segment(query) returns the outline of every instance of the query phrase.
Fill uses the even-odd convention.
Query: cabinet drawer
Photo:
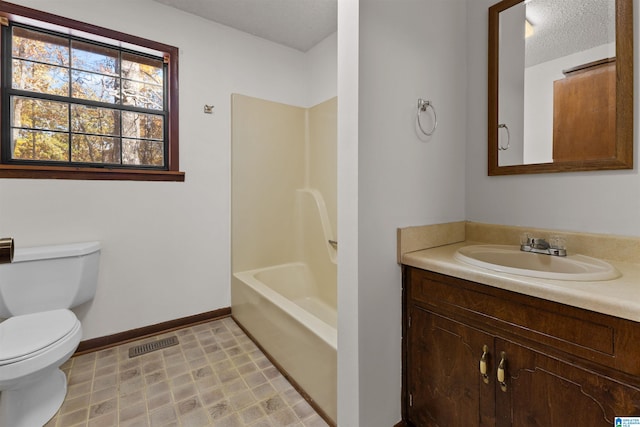
[[[636,346],[640,339],[640,327],[637,323],[557,303],[439,274],[411,268],[409,272],[409,280],[408,297],[412,302],[429,307],[428,309],[467,318],[473,326],[484,328],[490,332],[502,331],[516,337],[527,339],[533,346],[542,345],[628,373],[635,375],[640,374],[640,363],[634,355]]]

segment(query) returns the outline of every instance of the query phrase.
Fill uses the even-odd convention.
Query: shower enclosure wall
[[[302,108],[239,95],[232,96],[232,316],[260,345],[293,382],[299,387],[324,417],[334,423],[336,419],[337,355],[337,293],[336,256],[337,252],[336,221],[337,178],[336,161],[336,136],[337,98],[331,99],[311,108]]]

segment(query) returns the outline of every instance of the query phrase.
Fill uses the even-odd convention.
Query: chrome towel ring
[[[498,143],[498,150],[501,151],[505,151],[509,149],[510,147],[510,134],[509,129],[507,125],[503,123],[504,124],[498,124],[498,129],[503,128],[506,130],[507,136],[507,144],[505,148],[502,144]]]
[[[422,133],[427,136],[431,136],[435,131],[437,127],[437,116],[435,108],[431,101],[420,98],[418,99],[417,114],[417,119],[418,125]],[[421,112],[426,112],[427,108],[431,108],[433,115],[434,120],[433,121],[433,125],[432,129],[428,132],[424,130],[421,124],[420,117]]]

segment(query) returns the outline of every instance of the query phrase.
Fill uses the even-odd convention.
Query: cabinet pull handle
[[[500,385],[502,391],[505,392],[507,391],[507,385],[505,381],[506,359],[506,354],[503,350],[503,352],[501,352],[501,359],[497,369],[497,380]]]
[[[480,373],[484,383],[487,384],[489,383],[489,377],[487,373],[487,365],[488,353],[489,349],[487,345],[483,345],[483,351],[482,355],[480,359],[479,367]]]

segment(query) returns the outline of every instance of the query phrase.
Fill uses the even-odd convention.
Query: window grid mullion
[[[7,89],[7,93],[13,96],[18,96],[30,98],[48,100],[75,104],[87,106],[140,113],[152,115],[166,116],[166,111],[149,109],[133,106],[126,106],[101,102],[79,98],[66,97],[58,95],[14,89]]]
[[[68,96],[69,100],[73,99],[72,94],[73,94],[72,67],[72,62],[73,58],[72,51],[71,40],[69,37],[68,42],[68,69]],[[73,164],[72,159],[72,148],[73,140],[72,121],[71,102],[67,100],[68,120],[68,135],[69,147],[68,160],[69,164]]]
[[[69,164],[73,163],[72,160],[72,149],[73,139],[72,134],[73,136],[72,123],[72,111],[71,104],[68,103],[67,106],[68,121],[68,125],[67,130],[68,128],[69,148]]]
[[[119,61],[118,67],[119,83],[119,96],[120,106],[123,106],[123,94],[122,90],[123,84],[122,72],[123,74],[122,57],[122,50],[120,50],[118,55]],[[120,133],[120,139],[119,137],[120,145],[119,155],[120,157],[120,164],[124,166],[123,151],[124,147],[123,140],[123,124],[122,109],[120,109],[119,113],[120,123],[119,121]]]

